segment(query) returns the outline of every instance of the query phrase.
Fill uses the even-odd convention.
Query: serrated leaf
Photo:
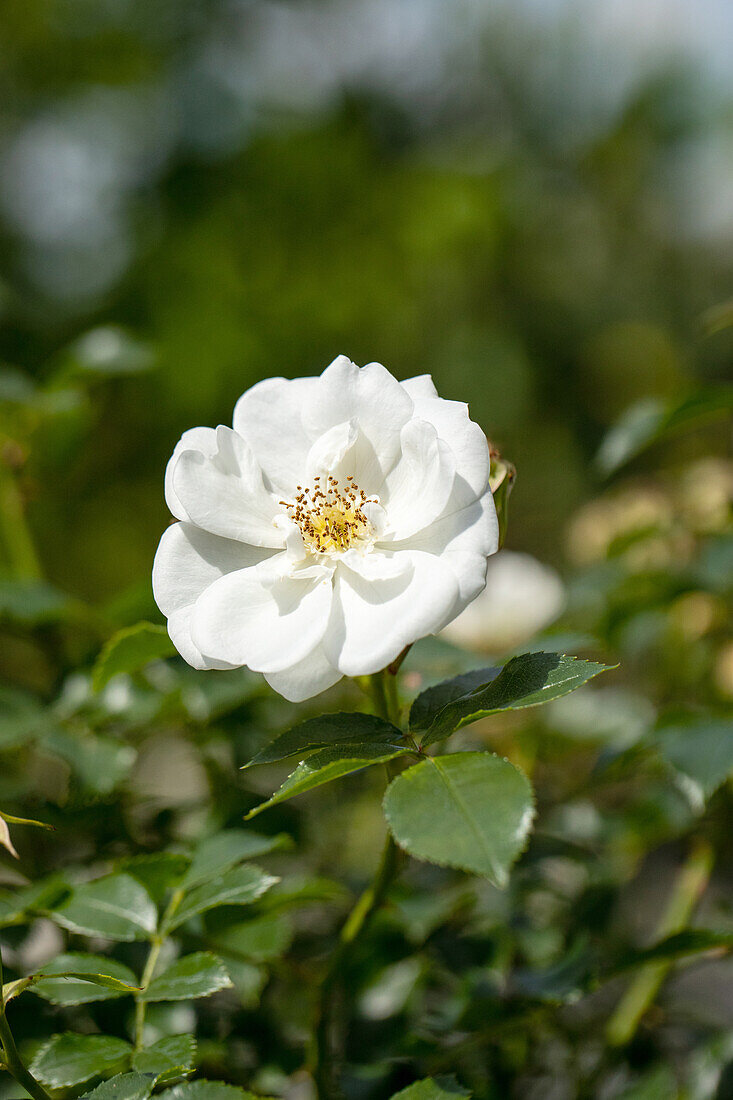
[[[273,1100],[273,1098],[261,1097],[235,1086],[218,1081],[208,1081],[203,1079],[178,1085],[166,1091],[165,1096],[166,1100]]]
[[[458,1084],[454,1076],[449,1077],[429,1078],[414,1083],[393,1096],[390,1100],[456,1100],[456,1097],[469,1098],[474,1095]]]
[[[292,843],[289,837],[283,833],[272,836],[266,836],[252,832],[231,829],[223,831],[202,841],[197,848],[182,884],[183,888],[187,890],[220,875],[231,867],[245,860],[254,858],[288,846]]]
[[[208,952],[198,952],[180,958],[162,974],[151,982],[141,999],[148,1002],[159,1001],[184,1000],[207,996],[232,985],[224,964],[218,957]]]
[[[166,658],[174,655],[176,651],[164,627],[148,622],[141,622],[133,626],[122,629],[112,636],[103,648],[94,666],[92,674],[92,687],[98,693],[115,675],[128,674],[138,671],[154,660]]]
[[[193,1035],[183,1034],[164,1037],[145,1049],[135,1052],[132,1060],[133,1068],[140,1073],[154,1075],[156,1086],[183,1076],[195,1070],[196,1041]]]
[[[246,767],[272,763],[315,750],[341,744],[358,745],[378,742],[399,745],[402,741],[401,731],[391,724],[376,716],[357,712],[328,714],[307,720],[281,734],[256,754]]]
[[[728,777],[733,771],[733,722],[713,717],[706,717],[667,725],[657,731],[656,742],[663,757],[676,769],[691,779],[699,786],[704,797],[709,797]]]
[[[52,1088],[64,1088],[83,1083],[94,1077],[110,1075],[123,1067],[129,1058],[132,1048],[128,1042],[114,1037],[94,1035],[80,1035],[72,1033],[65,1033],[54,1036],[38,1050],[30,1066],[31,1073],[44,1084]]]
[[[154,1082],[150,1077],[138,1072],[130,1072],[116,1075],[83,1096],[80,1100],[147,1100],[152,1090]]]
[[[126,874],[115,874],[75,888],[70,897],[50,914],[55,921],[71,931],[121,941],[130,941],[147,938],[157,927],[157,908],[145,889],[136,879]]]
[[[483,875],[500,887],[507,885],[509,867],[525,846],[533,818],[533,799],[531,786],[525,776],[511,764],[495,755],[481,752],[466,752],[425,760],[401,773],[388,787],[384,799],[384,809],[390,829],[399,845],[417,858]]]
[[[317,750],[301,763],[270,798],[253,809],[246,816],[245,821],[272,806],[346,775],[380,763],[386,763],[398,757],[411,754],[411,750],[405,747],[391,746],[386,743],[379,743],[371,745],[361,743],[357,745],[348,744],[336,745]]]
[[[219,929],[208,932],[207,941],[215,950],[223,955],[258,962],[265,961],[282,955],[289,947],[293,934],[291,922],[283,915],[267,914],[248,921],[239,921]]]
[[[249,864],[233,868],[224,874],[211,881],[198,886],[185,896],[181,903],[169,919],[165,931],[169,932],[184,923],[192,917],[222,905],[242,905],[249,904],[257,899],[280,879],[268,874],[255,865]]]
[[[41,976],[32,986],[33,992],[56,1005],[73,1005],[116,998],[134,993],[139,988],[136,976],[130,968],[112,959],[83,953],[60,954],[40,970]]]
[[[733,407],[733,387],[723,386],[702,390],[675,404],[656,398],[646,398],[632,405],[611,428],[605,437],[595,459],[596,465],[601,474],[606,477],[610,476],[654,443],[672,436],[679,431],[708,422],[720,415],[728,413]]]
[[[435,716],[422,740],[423,747],[445,738],[456,729],[480,718],[507,709],[522,709],[540,705],[568,694],[602,672],[614,667],[561,654],[540,652],[525,654],[511,659],[504,667],[499,675],[484,686],[477,687],[445,705]]]
[[[427,729],[443,707],[466,694],[493,681],[502,672],[502,666],[478,669],[459,675],[430,687],[418,695],[412,703],[409,716],[409,726],[412,731],[419,731]]]

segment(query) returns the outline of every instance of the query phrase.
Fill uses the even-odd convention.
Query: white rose
[[[166,469],[166,501],[177,522],[161,538],[153,569],[154,594],[177,650],[193,667],[223,669],[244,666],[263,673],[272,687],[293,702],[324,691],[342,676],[366,675],[382,669],[418,638],[439,631],[471,602],[485,585],[487,557],[498,549],[498,524],[488,480],[490,454],[482,430],[470,420],[466,404],[439,399],[429,375],[399,383],[380,363],[360,368],[341,355],[318,377],[264,380],[243,394],[234,411],[234,427],[195,428],[183,434]]]
[[[565,605],[566,595],[562,581],[555,571],[528,554],[503,550],[489,565],[485,587],[479,596],[442,633],[449,641],[469,649],[500,654],[524,644],[556,619]]]

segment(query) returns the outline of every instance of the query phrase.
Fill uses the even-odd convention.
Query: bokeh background
[[[733,11],[726,0],[608,0],[399,0],[276,0],[5,0],[0,49],[0,358],[26,378],[65,389],[55,422],[36,435],[28,474],[34,482],[31,516],[46,573],[68,591],[97,601],[115,597],[145,577],[166,515],[161,494],[162,469],[181,431],[195,424],[228,423],[236,396],[262,376],[317,373],[337,354],[384,362],[399,378],[430,371],[443,395],[469,401],[475,419],[519,469],[509,544],[559,562],[568,513],[595,488],[590,462],[604,429],[630,402],[647,395],[675,396],[729,372],[733,342],[728,332],[705,337],[703,316],[731,295],[733,220]],[[70,376],[97,381],[108,370],[109,382],[70,394]]]
[[[400,378],[431,372],[442,396],[466,401],[494,445],[517,467],[506,546],[552,568],[501,554],[471,634],[416,646],[404,665],[404,701],[428,683],[528,647],[557,648],[622,666],[551,707],[500,716],[459,733],[452,746],[492,748],[525,769],[538,791],[538,827],[504,894],[476,879],[414,861],[349,974],[348,1100],[380,1100],[424,1073],[452,1071],[483,1100],[730,1100],[733,1095],[733,724],[730,383],[733,337],[733,3],[718,0],[4,0],[0,13],[0,808],[55,824],[55,835],[13,827],[21,863],[0,852],[0,915],[6,976],[26,975],[62,949],[90,944],[59,930],[54,908],[83,880],[169,852],[176,858],[222,828],[241,830],[243,813],[272,792],[283,775],[238,768],[296,715],[250,674],[196,674],[174,658],[132,668],[95,692],[89,673],[109,635],[141,619],[162,622],[149,589],[153,552],[169,518],[162,496],[164,465],[185,428],[228,422],[239,393],[265,376],[317,374],[340,352],[361,364],[378,359]],[[150,1011],[158,1036],[198,1031],[201,1073],[302,1100],[308,1000],[354,893],[365,885],[383,835],[379,782],[371,772],[271,810],[255,824],[291,835],[295,846],[271,857],[283,883],[271,906],[255,907],[248,954],[225,960],[237,987],[200,1005]],[[58,1010],[29,996],[13,1009],[17,1034],[30,1057],[52,1030],[130,1034],[125,1006]],[[619,977],[611,964],[694,922],[701,961]],[[365,706],[354,685],[340,685],[314,709]],[[138,973],[145,960],[138,943],[109,949]],[[2,1099],[21,1095],[3,1079]]]

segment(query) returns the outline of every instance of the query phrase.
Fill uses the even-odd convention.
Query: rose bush
[[[378,362],[360,368],[341,355],[319,377],[265,380],[244,393],[236,405],[232,427],[194,428],[182,435],[166,470],[166,502],[178,521],[164,532],[154,563],[154,594],[176,648],[189,664],[200,669],[247,667],[264,675],[272,687],[293,702],[326,690],[342,677],[375,673],[393,661],[407,645],[446,626],[478,595],[485,583],[487,558],[498,549],[498,525],[489,482],[489,449],[482,430],[470,420],[466,404],[440,399],[428,375],[399,382]]]

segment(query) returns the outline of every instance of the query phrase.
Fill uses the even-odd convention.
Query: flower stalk
[[[0,956],[0,1040],[2,1048],[4,1067],[10,1074],[26,1091],[35,1100],[50,1100],[49,1094],[30,1072],[23,1061],[15,1042],[6,1014],[6,1007],[2,992],[3,982],[3,976],[2,961]]]
[[[361,894],[342,926],[337,947],[332,954],[318,993],[313,1034],[311,1062],[313,1076],[319,1100],[339,1100],[341,1093],[336,1077],[336,1062],[333,1040],[334,1021],[337,995],[353,948],[366,932],[373,918],[382,905],[401,865],[401,853],[388,830],[379,864],[372,883]],[[374,707],[379,716],[399,727],[399,706],[396,679],[387,669],[369,677]],[[387,764],[388,780],[393,776]]]
[[[159,928],[150,940],[150,949],[140,981],[140,989],[135,995],[135,1027],[134,1042],[135,1050],[139,1051],[144,1046],[144,1032],[147,1003],[145,999],[145,994],[153,978],[160,953],[166,938],[168,924],[184,896],[184,890],[176,889],[173,894],[160,922]]]

